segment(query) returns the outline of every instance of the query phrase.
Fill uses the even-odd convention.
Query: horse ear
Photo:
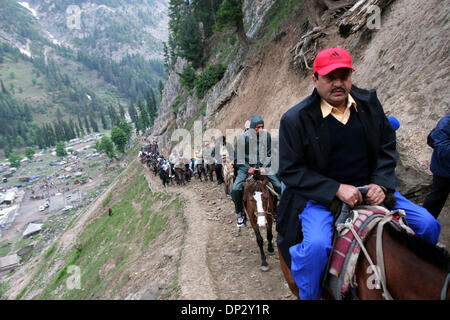
[[[263,184],[265,187],[268,183],[268,178],[264,178],[263,183]]]
[[[246,188],[250,185],[249,183],[244,181],[243,184],[245,189]]]

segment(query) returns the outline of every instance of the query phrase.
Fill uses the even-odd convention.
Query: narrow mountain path
[[[295,299],[288,288],[279,265],[279,260],[277,254],[267,255],[270,268],[268,272],[260,272],[260,256],[253,230],[249,225],[238,232],[236,224],[233,204],[231,198],[225,194],[223,185],[218,185],[217,182],[193,180],[185,186],[181,187],[175,185],[164,188],[160,179],[143,166],[145,175],[153,192],[166,192],[178,194],[184,199],[184,213],[187,224],[187,231],[181,257],[179,273],[180,299],[211,299],[232,300],[253,299],[257,300],[274,299]],[[264,239],[264,247],[267,248],[266,233],[262,232]],[[272,228],[276,239],[275,225]]]

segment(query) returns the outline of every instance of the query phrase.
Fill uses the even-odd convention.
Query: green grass
[[[53,245],[45,254],[45,258],[47,258],[53,253],[55,249],[55,245]]]
[[[101,295],[108,287],[115,292],[127,282],[129,271],[127,267],[131,257],[135,251],[130,249],[130,245],[137,250],[138,255],[142,255],[145,251],[168,227],[170,214],[174,212],[179,216],[182,212],[182,203],[180,199],[168,194],[152,193],[145,178],[140,172],[140,167],[136,164],[127,169],[133,172],[122,184],[128,186],[118,193],[110,192],[104,202],[111,206],[113,214],[111,217],[106,213],[101,214],[91,221],[79,237],[80,249],[73,249],[65,255],[62,261],[66,261],[50,282],[45,287],[38,299],[89,299]],[[81,290],[68,290],[65,285],[68,276],[67,268],[75,263],[81,270]],[[106,275],[99,272],[107,262],[114,266]],[[170,285],[171,293],[179,290],[177,280],[175,278]],[[156,212],[153,208],[154,202],[164,201],[164,205]],[[111,278],[117,279],[114,283]]]
[[[59,107],[63,113],[63,119],[68,121],[71,115],[65,111],[64,106],[58,104],[53,102],[53,97],[54,93],[47,90],[48,84],[45,74],[40,73],[39,78],[36,74],[34,66],[31,62],[22,60],[15,61],[11,55],[5,55],[4,62],[0,64],[0,79],[2,79],[7,89],[10,90],[10,83],[14,84],[14,97],[19,101],[28,103],[30,106],[35,107],[39,104],[48,106],[45,114],[33,112],[33,119],[37,124],[47,123],[51,120],[56,119],[56,109]],[[89,71],[84,67],[80,67],[78,63],[69,60],[65,60],[64,68],[60,65],[62,73],[68,73],[72,79],[76,79],[80,83],[91,90],[95,91],[96,95],[106,103],[116,105],[119,101],[123,106],[130,102],[123,98],[116,88],[109,84],[98,78],[97,72]],[[10,78],[13,72],[15,78]]]
[[[4,242],[0,243],[0,257],[3,257],[8,255],[11,250],[11,245],[7,245],[6,246],[7,242]],[[2,246],[5,245],[4,247]]]
[[[110,202],[112,198],[112,193],[110,192],[103,201],[102,204],[103,208],[105,208]]]
[[[0,300],[3,300],[7,298],[5,297],[4,296],[4,295],[9,289],[10,288],[8,284],[3,282],[0,282]]]

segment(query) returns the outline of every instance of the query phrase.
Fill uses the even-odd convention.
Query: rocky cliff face
[[[449,33],[450,25],[446,22],[450,4],[444,1],[429,1],[425,2],[417,0],[409,1],[397,0],[388,8],[382,17],[380,29],[373,33],[364,49],[358,50],[355,37],[354,51],[359,51],[354,79],[361,87],[375,88],[386,113],[399,119],[401,126],[397,132],[399,159],[397,174],[400,181],[399,187],[405,194],[421,196],[421,189],[432,182],[429,167],[432,150],[426,143],[426,137],[435,126],[438,120],[450,112],[450,93],[448,89],[448,71],[450,66],[448,41],[446,39]]]
[[[325,35],[320,41],[318,49],[328,47],[345,47],[351,52],[355,69],[352,82],[360,87],[370,89],[375,88],[387,114],[398,118],[402,126],[397,132],[399,158],[397,172],[400,191],[417,201],[422,201],[431,184],[431,174],[428,169],[432,150],[426,144],[426,136],[441,117],[450,112],[448,90],[449,48],[446,39],[449,29],[448,19],[449,3],[444,1],[396,0],[382,12],[380,28],[372,30],[366,28],[345,38],[340,35],[335,20],[324,27]],[[178,94],[177,75],[171,71],[164,95],[159,117],[156,122],[153,138],[159,139],[168,152],[171,148],[169,127],[180,128],[193,121],[193,117],[204,119],[208,128],[215,127],[223,131],[228,128],[242,128],[245,121],[253,113],[259,113],[265,120],[266,128],[278,129],[280,116],[291,107],[311,93],[313,88],[310,75],[294,70],[290,62],[292,49],[303,36],[301,25],[305,18],[301,15],[284,27],[275,38],[264,45],[261,50],[243,63],[229,63],[225,77],[211,89],[202,101],[189,97],[184,107],[179,107],[177,116],[171,112],[171,103]],[[256,35],[261,19],[253,19],[269,8],[273,1],[249,1],[245,2],[245,17],[249,24],[247,36]],[[206,109],[199,117],[202,104]],[[183,70],[180,63],[175,72]]]
[[[60,44],[73,49],[81,47],[86,51],[94,55],[111,57],[114,61],[118,61],[128,54],[138,54],[148,58],[162,59],[162,42],[167,41],[168,33],[167,1],[161,0],[147,0],[141,1],[125,0],[108,5],[108,2],[83,0],[59,3],[51,0],[30,0],[26,2],[20,1],[41,24],[51,41],[56,44]]]

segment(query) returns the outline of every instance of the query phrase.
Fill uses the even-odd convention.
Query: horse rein
[[[354,229],[353,224],[356,220],[358,216],[357,210],[351,210],[354,212],[353,219],[348,218],[344,223],[338,225],[337,231],[342,234],[347,229],[351,231],[360,246],[370,265],[375,274],[375,289],[379,289],[383,290],[382,296],[387,300],[393,300],[393,299],[387,288],[382,243],[382,234],[384,225],[392,220],[394,214],[400,215],[399,223],[400,227],[404,229],[408,232],[413,232],[402,220],[401,218],[405,217],[405,211],[400,209],[395,211],[390,211],[383,207],[377,205],[377,208],[385,212],[385,216],[381,218],[377,225],[376,250],[377,265],[374,264],[367,251],[362,240]],[[449,277],[448,275],[444,287],[448,286]],[[360,206],[362,210],[365,206]]]

